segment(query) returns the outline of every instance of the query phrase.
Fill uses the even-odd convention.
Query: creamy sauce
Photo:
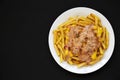
[[[78,56],[79,57],[79,61],[81,62],[85,62],[89,63],[91,60],[91,55],[92,55],[94,51],[98,49],[100,45],[100,41],[99,43],[98,39],[93,30],[93,26],[91,25],[85,27],[77,26],[72,27],[74,26],[70,26],[70,30],[68,34],[69,39],[68,44],[64,45],[67,46],[65,47],[72,51],[72,53]]]

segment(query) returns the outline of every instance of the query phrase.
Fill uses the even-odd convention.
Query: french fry
[[[68,63],[71,65],[73,65],[73,63],[70,57],[68,60]]]
[[[93,28],[95,30],[97,30],[98,27],[94,25]]]
[[[67,56],[69,51],[67,50],[65,50],[65,56]]]
[[[102,37],[101,37],[103,42],[105,42],[105,35],[106,35],[105,31],[105,27],[103,27],[103,33]]]
[[[92,16],[91,15],[91,14],[87,16],[87,18],[93,21],[95,21],[94,17]]]
[[[68,42],[68,38],[69,37],[65,36],[65,44],[69,43]]]
[[[73,57],[73,53],[70,51],[69,52],[69,56],[72,57]]]
[[[59,44],[58,47],[60,50],[63,55],[64,53],[64,52],[61,46]]]
[[[98,19],[95,15],[95,25],[98,25]]]
[[[63,38],[60,36],[56,42],[57,45],[61,40]]]
[[[106,35],[105,33],[106,37],[106,47],[108,47],[109,41],[108,37],[109,39],[109,34],[107,30],[106,29],[105,27],[105,31]]]
[[[86,20],[86,17],[82,16],[77,20],[83,21]]]
[[[102,28],[100,27],[96,28],[98,29],[97,32],[97,36],[100,37],[102,33]]]
[[[101,60],[101,59],[103,56],[104,55],[100,55],[95,59],[97,60],[94,60],[88,64],[92,65],[96,63]]]
[[[60,51],[59,51],[57,46],[55,45],[54,45],[57,55],[60,56]]]
[[[87,24],[81,23],[80,22],[77,24],[84,27],[88,25]]]
[[[94,60],[97,58],[97,51],[95,51],[92,55],[91,57],[93,61]]]
[[[77,65],[78,68],[85,66],[87,64],[84,62]]]
[[[79,65],[80,63],[80,61],[78,60],[76,60],[72,58],[72,61],[74,65]]]
[[[60,56],[60,62],[63,62],[63,57],[61,53]]]
[[[101,55],[103,55],[104,52],[102,48],[100,46],[99,50]]]
[[[94,24],[96,23],[92,20],[88,18],[86,18],[86,21],[92,23],[90,24]]]
[[[101,21],[99,19],[98,26],[102,27]]]
[[[72,56],[74,57],[71,58],[77,61],[79,61],[79,58],[77,57]]]
[[[79,21],[80,24],[90,25],[91,23],[92,22],[84,21]]]
[[[57,35],[55,30],[53,31],[54,37],[54,41],[53,39],[55,45],[56,42],[56,39]]]
[[[62,48],[64,48],[64,34],[62,29],[61,28],[61,32],[62,44]]]
[[[105,43],[103,41],[102,44],[103,49],[106,49]]]

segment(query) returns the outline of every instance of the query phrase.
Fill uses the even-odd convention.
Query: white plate
[[[84,74],[93,72],[99,69],[105,65],[107,63],[111,56],[113,52],[115,42],[114,33],[111,25],[107,19],[107,18],[97,11],[90,8],[82,7],[76,7],[78,8],[73,8],[66,11],[61,14],[54,22],[50,30],[49,35],[48,41],[49,43],[49,47],[52,55],[55,61],[63,68],[68,71],[79,74]],[[53,30],[57,28],[59,24],[63,23],[64,22],[71,16],[79,15],[80,16],[86,16],[90,14],[90,13],[94,13],[96,15],[101,19],[102,25],[104,25],[107,29],[109,33],[109,46],[105,53],[103,57],[100,61],[95,64],[91,66],[84,67],[78,68],[78,67],[74,65],[70,65],[66,62],[64,62],[60,63],[60,60],[56,53],[55,48],[54,50],[53,37]]]

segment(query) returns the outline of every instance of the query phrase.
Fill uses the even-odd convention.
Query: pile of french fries
[[[57,54],[60,58],[60,62],[66,61],[67,62],[71,65],[77,65],[79,67],[86,66],[94,64],[100,60],[103,56],[105,52],[105,51],[108,47],[109,43],[109,34],[106,28],[107,27],[104,27],[101,23],[101,21],[99,17],[94,14],[90,13],[92,14],[90,14],[87,16],[77,16],[71,17],[65,22],[59,25],[57,29],[53,31],[54,37],[54,46]],[[101,45],[98,50],[97,50],[93,53],[91,57],[92,59],[92,61],[88,64],[84,62],[80,63],[79,60],[79,58],[73,55],[73,54],[70,50],[66,49],[65,48],[65,44],[67,44],[69,40],[68,34],[69,30],[69,26],[82,26],[84,27],[88,25],[93,25],[94,30],[97,35],[98,38],[101,44]]]

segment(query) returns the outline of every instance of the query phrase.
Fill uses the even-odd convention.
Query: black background
[[[120,80],[120,73],[119,75],[120,67],[119,63],[120,59],[119,57],[120,55],[119,51],[120,52],[119,48],[120,42],[119,43],[120,37],[120,27],[119,25],[120,21],[119,2],[116,0],[53,0],[4,0],[0,0],[0,30],[1,34],[0,39],[2,40],[0,46],[0,59],[2,68],[0,68],[0,72],[2,73],[1,78],[0,80],[48,80],[46,79],[55,80]],[[63,12],[69,9],[75,7],[89,7],[94,9],[100,12],[105,16],[106,16],[112,25],[114,30],[115,36],[115,40],[116,42],[114,51],[113,55],[107,64],[99,70],[95,72],[89,74],[83,75],[74,74],[67,71],[63,69],[55,62],[50,53],[48,45],[48,36],[49,30],[52,24],[57,17]]]

